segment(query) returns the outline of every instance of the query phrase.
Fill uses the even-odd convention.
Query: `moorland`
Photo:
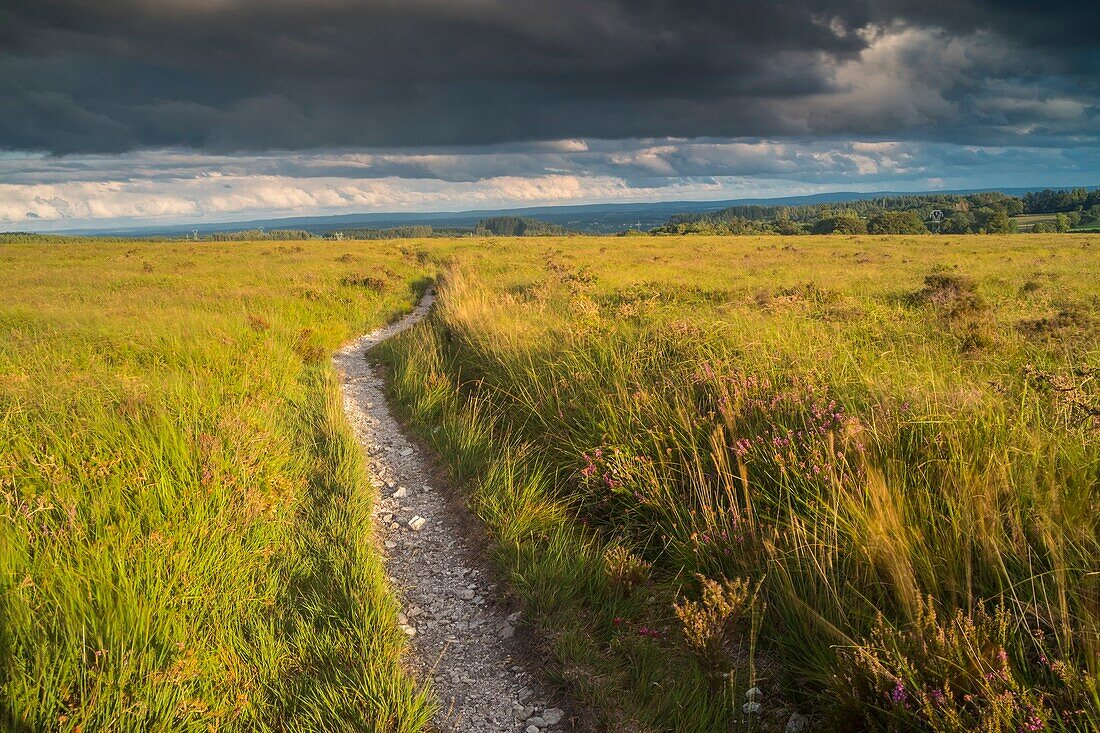
[[[1100,235],[476,237],[360,241],[6,244],[0,248],[0,711],[15,729],[425,730],[433,710],[431,690],[402,664],[404,641],[370,527],[373,495],[340,408],[329,356],[341,343],[405,312],[433,282],[439,298],[429,319],[375,350],[388,373],[393,405],[444,466],[488,534],[491,560],[546,649],[548,673],[610,730],[668,731],[782,730],[797,710],[826,730],[1096,730],[1100,715]]]

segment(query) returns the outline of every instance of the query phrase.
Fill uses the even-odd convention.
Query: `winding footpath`
[[[334,363],[340,375],[345,412],[368,459],[369,478],[381,493],[375,508],[376,533],[383,542],[385,563],[392,589],[403,605],[398,621],[411,639],[412,663],[421,679],[429,675],[441,705],[435,723],[441,731],[545,733],[572,729],[572,722],[562,708],[550,706],[548,694],[531,672],[515,630],[521,614],[508,612],[497,606],[498,590],[471,550],[461,518],[443,493],[433,486],[431,459],[406,436],[386,403],[384,378],[366,359],[366,353],[376,345],[412,327],[427,315],[434,300],[434,292],[428,291],[413,312],[397,322],[359,338],[334,355]]]

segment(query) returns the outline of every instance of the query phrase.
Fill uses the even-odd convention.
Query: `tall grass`
[[[369,533],[372,494],[341,413],[328,356],[339,343],[407,310],[440,262],[448,271],[439,306],[429,322],[380,348],[399,405],[444,458],[492,535],[496,560],[544,634],[556,673],[615,731],[781,730],[796,707],[827,729],[1090,731],[1100,726],[1100,464],[1096,414],[1100,409],[1100,239],[1088,236],[1029,237],[595,238],[220,245],[103,243],[0,247],[0,717],[14,730],[423,730],[432,714],[432,697],[402,669],[403,640]],[[751,687],[763,689],[762,709],[744,708]]]
[[[471,488],[473,503],[498,540],[500,561],[553,636],[562,672],[615,724],[658,730],[720,730],[742,726],[779,726],[796,705],[840,726],[929,730],[1091,730],[1100,725],[1100,467],[1097,376],[1100,372],[1100,265],[1095,238],[968,237],[945,241],[864,237],[778,240],[770,238],[533,241],[523,251],[488,248],[456,258],[433,322],[383,349],[395,371],[394,394]],[[760,587],[747,612],[723,613],[712,581]],[[692,622],[714,618],[725,655],[691,655]],[[766,689],[765,715],[745,716],[741,692],[752,683]],[[672,604],[699,617],[681,621]]]
[[[412,253],[379,243],[190,245],[89,243],[43,246],[5,245],[0,253],[0,722],[12,730],[423,730],[432,710],[431,696],[406,674],[400,658],[404,643],[370,534],[371,491],[343,416],[328,356],[342,341],[391,319],[415,302],[427,273]]]

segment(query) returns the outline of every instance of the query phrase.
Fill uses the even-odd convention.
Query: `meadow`
[[[783,730],[794,710],[813,717],[815,730],[1095,730],[1100,723],[1100,451],[1100,258],[1096,236],[658,238],[488,241],[475,251],[444,256],[440,303],[431,322],[382,347],[398,405],[444,458],[496,540],[496,559],[544,632],[559,675],[611,730],[658,731]]]
[[[281,730],[422,730],[434,706],[427,688],[407,676],[401,658],[405,642],[370,533],[373,492],[364,481],[362,458],[347,428],[328,356],[339,344],[408,310],[426,285],[426,267],[395,244],[351,248],[335,243],[186,244],[96,243],[0,246],[0,728],[14,731]]]
[[[549,671],[605,730],[626,731],[784,730],[796,710],[819,730],[1086,731],[1100,725],[1100,236],[1090,235],[942,236],[464,238],[365,242],[5,245],[0,252],[0,713],[15,730],[424,730],[432,712],[431,690],[403,670],[403,640],[370,534],[372,496],[338,403],[328,356],[341,342],[405,312],[434,277],[440,296],[432,317],[374,352],[391,377],[392,399],[412,430],[435,450],[489,535],[493,562],[545,647]]]

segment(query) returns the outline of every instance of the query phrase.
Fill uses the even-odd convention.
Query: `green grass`
[[[430,694],[406,674],[401,659],[404,643],[369,531],[373,493],[344,419],[328,356],[341,342],[399,315],[415,302],[428,273],[413,254],[383,243],[189,245],[92,243],[0,246],[0,726],[16,730],[423,730],[433,709]]]
[[[781,729],[791,708],[812,712],[827,729],[980,730],[1093,730],[1100,722],[1100,458],[1096,412],[1100,407],[1100,263],[1095,236],[915,237],[592,239],[493,241],[440,253],[451,265],[433,320],[381,348],[381,356],[393,370],[393,394],[412,422],[442,454],[496,541],[496,555],[513,588],[549,635],[559,673],[613,730]],[[759,596],[728,613],[695,614],[720,642],[720,661],[689,644],[672,604],[700,598],[699,578],[748,580]],[[753,683],[765,689],[765,716],[748,720],[741,710],[744,690]]]
[[[1048,214],[1026,214],[1013,216],[1012,218],[1017,224],[1021,233],[1030,233],[1037,224],[1042,223],[1052,223],[1057,220],[1058,214],[1054,213]],[[1076,233],[1090,233],[1100,230],[1100,223],[1094,222],[1075,225],[1070,231]]]
[[[1057,219],[1057,214],[1052,213],[1048,214],[1022,214],[1011,217],[1017,224],[1021,232],[1028,231],[1037,224],[1043,222],[1053,222]]]
[[[407,311],[430,277],[444,276],[439,305],[427,322],[377,349],[391,373],[395,403],[438,452],[488,530],[493,558],[546,640],[550,670],[612,731],[782,730],[793,708],[812,715],[822,730],[1093,730],[1100,726],[1100,312],[1100,237],[1086,235],[1028,236],[468,239],[290,244],[10,244],[0,250],[0,716],[15,730],[424,730],[435,702],[402,666],[403,640],[369,531],[372,494],[340,409],[328,355],[343,341]],[[753,684],[765,690],[762,716],[743,713],[744,691]]]

